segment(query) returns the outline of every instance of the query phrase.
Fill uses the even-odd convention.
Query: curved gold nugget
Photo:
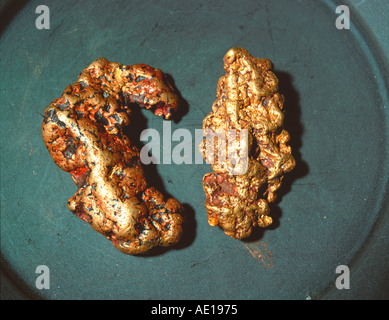
[[[217,98],[212,107],[212,112],[203,120],[203,131],[207,137],[216,132],[219,139],[223,134],[228,137],[234,129],[238,138],[245,128],[248,136],[246,148],[247,154],[246,163],[247,171],[243,174],[232,174],[229,168],[233,159],[227,157],[227,162],[216,159],[211,165],[214,172],[206,174],[203,179],[203,185],[206,196],[206,207],[208,215],[208,221],[211,226],[220,226],[226,234],[233,238],[240,239],[248,237],[255,226],[266,227],[272,223],[272,219],[269,215],[269,208],[268,203],[274,202],[276,198],[276,191],[280,188],[284,173],[292,170],[295,166],[295,161],[291,153],[291,147],[286,145],[290,138],[288,132],[282,129],[284,116],[282,111],[284,98],[278,91],[278,80],[271,70],[272,64],[270,60],[254,58],[244,48],[231,48],[224,57],[224,68],[227,74],[219,79],[217,90]],[[200,145],[200,150],[207,161],[209,155],[206,137]],[[212,146],[214,154],[218,154],[219,143]],[[235,156],[240,156],[238,151]],[[242,138],[240,143],[244,145]]]
[[[123,133],[123,128],[130,123],[128,104],[134,102],[147,109],[151,109],[157,115],[170,119],[178,106],[178,99],[170,85],[166,82],[161,71],[144,64],[126,66],[100,58],[82,72],[77,82],[68,86],[61,97],[56,99],[45,109],[42,127],[43,140],[54,161],[61,169],[70,173],[73,180],[78,185],[78,191],[68,200],[68,208],[80,218],[89,223],[91,227],[109,239],[119,251],[129,254],[141,254],[156,246],[168,246],[178,242],[182,231],[182,207],[178,201],[172,198],[165,201],[163,195],[153,187],[148,187],[141,164],[139,151]]]

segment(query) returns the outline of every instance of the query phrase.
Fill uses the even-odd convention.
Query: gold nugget
[[[124,133],[124,128],[130,124],[131,109],[129,104],[135,103],[144,108],[152,110],[156,115],[171,119],[178,106],[178,98],[162,71],[144,64],[125,65],[100,58],[94,62],[82,72],[77,81],[67,87],[61,97],[57,98],[45,109],[42,127],[43,140],[54,161],[63,170],[69,173],[79,189],[68,201],[68,209],[111,241],[118,250],[128,254],[139,254],[144,253],[157,246],[169,246],[179,241],[182,231],[182,207],[178,201],[172,198],[165,200],[162,194],[153,187],[149,186],[145,178],[140,158],[140,152]]]
[[[206,196],[206,207],[208,215],[208,221],[211,226],[220,226],[228,236],[238,239],[246,238],[251,234],[254,227],[266,227],[272,224],[272,220],[268,203],[274,202],[276,198],[276,191],[280,188],[284,174],[292,170],[295,166],[295,161],[291,153],[291,147],[286,144],[290,138],[288,132],[282,128],[284,118],[283,109],[284,97],[278,91],[278,79],[272,71],[272,64],[270,60],[256,58],[250,55],[248,51],[242,48],[231,48],[224,57],[224,67],[226,74],[219,79],[217,87],[217,97],[212,106],[212,110],[203,121],[203,130],[205,137],[200,145],[200,151],[207,162],[211,164],[213,172],[206,174],[203,178],[203,186]],[[241,159],[230,159],[235,154],[229,150],[220,152],[220,143],[213,144],[211,150],[215,156],[213,163],[209,162],[209,138],[214,132],[220,141],[222,135],[229,137],[232,132],[236,132],[236,140],[246,148],[247,156],[245,164],[247,170],[242,174],[237,174],[230,170],[234,163],[242,163]],[[243,139],[243,132],[247,132],[247,142],[245,146]],[[242,151],[237,151],[234,156],[241,157]],[[220,154],[228,155],[224,159]],[[225,143],[223,147],[229,146]]]

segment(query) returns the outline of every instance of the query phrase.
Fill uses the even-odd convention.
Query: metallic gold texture
[[[157,246],[169,246],[178,242],[182,231],[182,207],[178,201],[171,198],[165,201],[163,195],[153,187],[148,186],[140,160],[140,152],[123,132],[124,128],[130,125],[131,110],[129,104],[134,103],[151,110],[157,115],[170,120],[178,107],[178,99],[161,70],[142,64],[126,66],[101,58],[95,61],[80,74],[77,82],[68,86],[61,97],[57,98],[45,109],[42,127],[42,134],[45,145],[56,164],[64,171],[69,172],[79,190],[69,199],[67,206],[71,211],[112,242],[117,249],[127,254],[142,254]]]
[[[205,192],[208,221],[211,226],[220,226],[228,236],[238,239],[247,238],[252,232],[254,227],[266,227],[273,223],[268,204],[276,201],[276,192],[281,186],[284,175],[295,167],[295,160],[291,153],[291,147],[287,145],[290,138],[288,132],[283,129],[284,114],[283,109],[284,97],[278,91],[278,79],[272,71],[272,64],[270,60],[255,58],[246,50],[242,48],[231,48],[224,57],[224,69],[227,73],[219,79],[217,87],[217,97],[212,106],[212,110],[203,121],[203,132],[223,132],[226,137],[231,130],[235,130],[237,138],[244,128],[248,132],[247,152],[247,171],[243,174],[232,174],[225,162],[216,160],[211,164],[213,172],[206,174],[203,178],[203,187]],[[199,147],[206,161],[208,156],[206,136]],[[212,145],[214,154],[218,154],[219,143]],[[229,157],[228,162],[234,162]]]

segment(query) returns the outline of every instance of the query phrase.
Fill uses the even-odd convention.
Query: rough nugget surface
[[[203,185],[206,196],[206,207],[208,215],[208,221],[211,226],[220,226],[226,234],[233,238],[240,239],[248,237],[255,226],[264,227],[269,226],[272,222],[268,204],[276,200],[276,191],[280,188],[284,173],[292,170],[296,164],[291,152],[291,147],[286,145],[290,138],[288,132],[282,129],[284,115],[282,111],[283,107],[284,97],[278,93],[278,80],[271,70],[272,64],[270,60],[254,58],[244,48],[231,48],[224,57],[224,67],[226,74],[219,79],[217,90],[217,98],[212,107],[212,112],[203,120],[203,131],[208,137],[214,133],[221,138],[220,132],[228,137],[230,131],[235,129],[237,138],[246,128],[248,137],[246,147],[247,154],[246,165],[247,171],[243,174],[231,174],[231,159],[225,156],[226,161],[218,161],[219,143],[213,145],[215,157],[214,161],[211,165],[214,172],[206,174],[203,178]],[[207,137],[199,146],[203,156],[207,161]],[[242,138],[240,147],[244,146]],[[241,156],[238,151],[235,156]]]
[[[178,105],[177,98],[161,71],[144,64],[126,66],[100,58],[82,72],[77,82],[68,86],[61,97],[56,99],[45,109],[42,127],[43,140],[54,161],[61,169],[70,173],[73,180],[78,185],[78,191],[68,200],[68,208],[80,218],[90,224],[91,227],[109,239],[117,249],[128,254],[141,254],[156,246],[170,246],[178,241],[182,231],[182,207],[178,201],[171,198],[165,201],[163,195],[154,188],[147,185],[141,164],[139,151],[123,133],[123,128],[129,124],[131,111],[128,107],[129,103],[136,103],[167,119],[171,118]]]

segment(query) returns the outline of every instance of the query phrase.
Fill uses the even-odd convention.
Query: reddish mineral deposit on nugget
[[[140,152],[123,132],[124,127],[130,126],[131,112],[129,105],[135,103],[144,108],[151,110],[157,115],[170,120],[178,107],[178,98],[162,71],[144,64],[137,64],[127,66],[100,58],[83,70],[77,81],[67,87],[61,97],[57,98],[45,109],[42,127],[43,140],[54,161],[63,170],[69,173],[79,189],[69,200],[67,205],[71,211],[112,242],[117,249],[128,254],[139,254],[144,253],[157,246],[168,246],[178,242],[182,231],[182,207],[178,201],[172,198],[165,200],[163,195],[153,187],[147,184],[140,160]]]

